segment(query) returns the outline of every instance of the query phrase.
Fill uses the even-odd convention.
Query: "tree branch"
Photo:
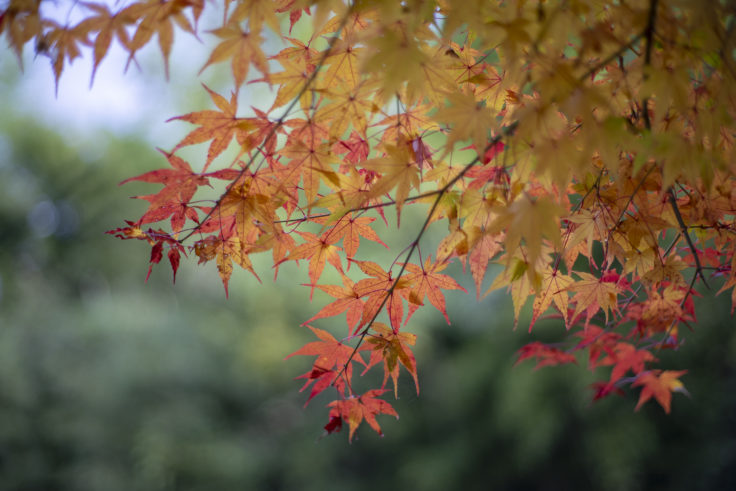
[[[680,232],[684,237],[693,255],[696,267],[695,277],[700,276],[705,286],[709,289],[710,288],[704,275],[702,266],[699,258],[698,251],[695,247],[690,237],[676,201],[676,197],[673,189],[671,187],[668,191],[668,198],[680,228]]]

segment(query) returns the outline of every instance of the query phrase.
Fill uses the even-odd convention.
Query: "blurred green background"
[[[706,295],[697,302],[700,321],[678,353],[661,353],[665,368],[689,368],[683,380],[693,398],[675,394],[669,417],[653,402],[634,413],[638,392],[590,404],[592,375],[582,366],[534,370],[532,363],[512,367],[517,349],[529,340],[552,340],[565,335],[557,324],[540,322],[531,337],[523,328],[512,330],[510,299],[503,292],[476,303],[467,277],[461,280],[472,294],[447,294],[452,327],[436,312],[414,318],[409,329],[420,335],[416,349],[422,394],[417,398],[409,376],[405,376],[398,401],[391,401],[402,418],[378,417],[386,436],[381,438],[364,425],[350,445],[345,431],[322,439],[327,399],[319,396],[306,408],[295,377],[310,368],[309,358],[282,359],[312,338],[299,324],[323,306],[328,297],[315,295],[315,304],[308,303],[308,290],[288,278],[294,275],[306,282],[306,273],[292,268],[274,285],[267,264],[259,264],[263,285],[244,272],[236,271],[226,300],[215,268],[185,261],[174,286],[166,266],[157,267],[148,284],[144,285],[149,249],[144,243],[122,242],[103,233],[142,213],[143,204],[127,198],[152,188],[117,185],[122,179],[165,165],[143,131],[117,134],[100,130],[76,137],[31,117],[12,95],[19,80],[5,72],[0,81],[0,218],[0,490],[59,491],[292,489],[305,490],[590,489],[613,490],[736,489],[736,339],[728,298]],[[339,335],[344,328],[337,323],[326,326]]]

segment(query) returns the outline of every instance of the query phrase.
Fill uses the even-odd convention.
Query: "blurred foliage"
[[[184,263],[175,287],[165,267],[151,275],[156,289],[143,284],[148,262],[145,245],[124,243],[103,234],[142,204],[126,198],[143,190],[115,186],[123,178],[161,165],[161,157],[144,145],[130,140],[68,142],[32,122],[8,116],[0,126],[0,489],[80,491],[279,489],[319,490],[574,489],[736,489],[736,340],[726,298],[699,299],[699,322],[679,352],[675,368],[690,368],[683,380],[693,397],[675,396],[670,417],[654,403],[635,413],[636,393],[591,404],[586,372],[572,366],[534,371],[531,363],[513,367],[514,351],[530,339],[526,332],[511,330],[510,300],[502,294],[478,303],[469,295],[447,295],[453,326],[445,326],[440,315],[413,318],[414,331],[423,332],[416,350],[420,371],[421,397],[416,396],[408,376],[394,405],[403,419],[382,418],[383,440],[364,427],[350,446],[344,433],[321,439],[320,428],[327,416],[319,396],[305,411],[293,374],[307,369],[308,360],[282,359],[310,338],[298,324],[319,308],[308,303],[308,289],[271,281],[266,271],[262,285],[242,271],[235,279],[227,302],[215,271]],[[552,321],[538,323],[533,336],[553,338],[562,328]]]

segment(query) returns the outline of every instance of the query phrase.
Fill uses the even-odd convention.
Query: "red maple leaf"
[[[187,162],[176,155],[159,150],[167,159],[172,168],[165,168],[152,171],[121,181],[120,185],[133,181],[164,184],[164,188],[154,194],[141,196],[137,196],[138,199],[144,199],[150,203],[149,207],[137,223],[141,224],[158,222],[171,216],[172,231],[177,232],[181,231],[187,218],[198,223],[198,215],[195,209],[189,206],[189,202],[199,186],[208,185],[209,183],[207,178],[193,171]]]
[[[387,401],[376,398],[386,391],[381,389],[379,390],[371,390],[358,397],[353,396],[344,400],[339,400],[331,402],[328,406],[332,408],[329,413],[329,422],[325,426],[325,430],[329,433],[340,431],[342,425],[342,421],[347,421],[349,428],[349,440],[352,441],[353,435],[360,424],[364,419],[379,435],[383,436],[382,431],[376,420],[377,414],[387,414],[395,416],[398,420],[398,415],[391,405]]]
[[[518,352],[518,357],[515,365],[528,358],[536,358],[537,362],[535,370],[545,366],[551,366],[561,364],[576,363],[575,357],[571,354],[563,351],[557,348],[551,347],[540,342],[533,342],[522,347]]]
[[[354,348],[348,346],[337,340],[328,332],[314,327],[308,326],[321,341],[313,341],[287,356],[286,359],[296,355],[317,356],[310,371],[298,377],[308,379],[299,391],[304,391],[310,384],[315,383],[305,405],[315,396],[333,384],[341,394],[348,387],[344,379],[350,380],[352,376],[352,363],[356,362],[366,366],[365,362],[361,356],[354,352]]]
[[[651,361],[656,361],[656,359],[648,350],[639,350],[634,346],[626,342],[620,342],[615,345],[614,352],[610,354],[600,361],[599,365],[605,366],[610,365],[614,365],[609,382],[614,382],[621,378],[627,371],[632,370],[636,375],[644,370],[645,363]]]
[[[597,326],[591,326],[576,334],[578,336],[582,338],[578,345],[574,348],[577,350],[587,348],[589,352],[589,368],[592,370],[601,364],[599,360],[601,354],[605,353],[610,356],[615,356],[614,351],[617,342],[621,339],[621,335],[610,331],[607,331]]]

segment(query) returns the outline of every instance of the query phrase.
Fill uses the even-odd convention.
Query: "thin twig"
[[[667,194],[672,208],[678,223],[680,227],[681,233],[685,238],[688,245],[693,255],[696,266],[695,277],[700,276],[706,288],[710,289],[703,272],[703,269],[699,258],[698,251],[695,247],[688,233],[686,224],[685,224],[676,201],[676,197],[673,189],[670,187]]]
[[[358,211],[363,211],[396,204],[395,200],[392,199],[387,201],[358,207],[349,209],[344,213],[346,214]],[[332,213],[319,213],[321,214],[310,215],[299,218],[277,220],[272,223],[290,223],[310,221],[311,219],[328,217],[332,215]],[[442,189],[435,190],[408,197],[403,201],[406,202],[415,201],[441,193]]]

